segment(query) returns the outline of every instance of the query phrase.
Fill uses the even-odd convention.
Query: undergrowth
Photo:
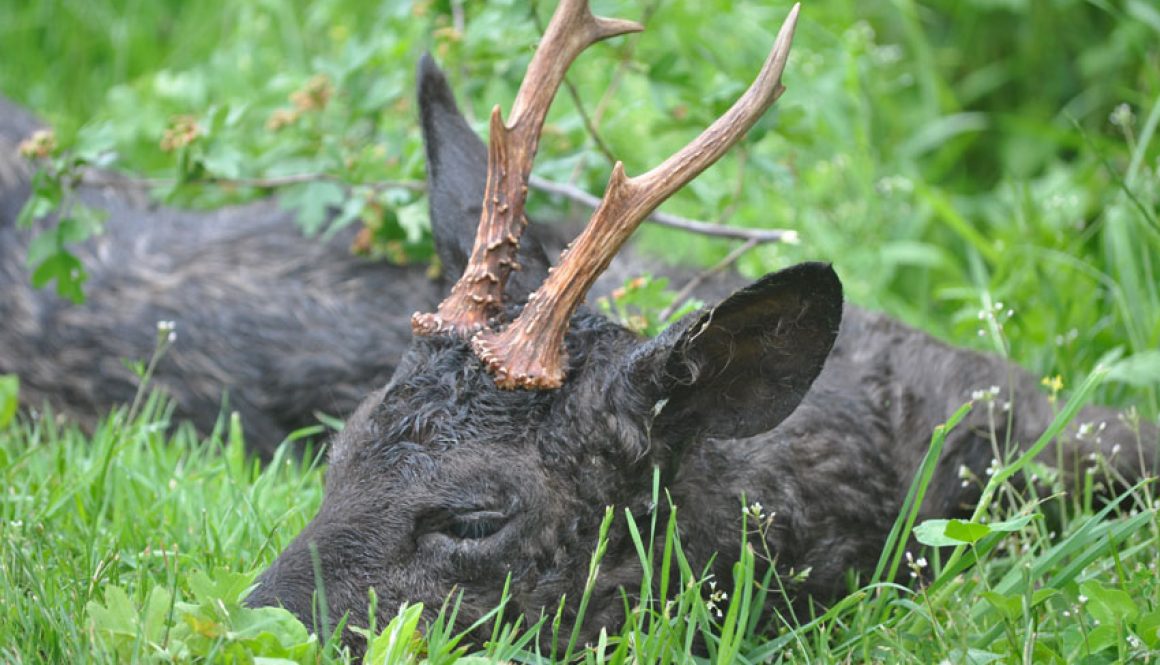
[[[645,572],[639,586],[625,590],[627,622],[607,629],[595,644],[579,644],[551,613],[530,625],[492,623],[490,614],[468,635],[455,630],[455,596],[451,596],[434,624],[420,623],[421,606],[401,606],[389,624],[368,630],[368,663],[510,661],[534,663],[819,662],[1153,662],[1160,653],[1160,584],[1156,568],[1159,531],[1153,487],[1146,481],[1103,505],[1092,499],[1108,479],[1089,473],[1083,492],[1064,493],[1060,480],[1045,474],[1039,495],[1016,492],[1009,483],[1015,476],[1050,473],[1032,461],[1114,366],[1094,372],[1063,405],[1054,423],[1028,453],[995,466],[972,519],[914,522],[947,432],[980,401],[966,405],[935,433],[873,576],[851,581],[849,595],[803,615],[775,609],[788,584],[763,565],[771,556],[742,535],[770,529],[777,518],[758,504],[737,506],[743,525],[732,580],[720,580],[690,566],[681,549],[678,505],[663,520],[608,507],[588,575],[595,578],[610,529],[628,529]],[[48,414],[16,419],[0,431],[0,477],[5,488],[0,515],[0,657],[15,662],[350,662],[335,635],[314,636],[284,609],[249,609],[241,603],[256,576],[306,523],[321,501],[321,471],[283,447],[265,467],[248,458],[236,417],[203,441],[184,426],[173,429],[163,397],[143,399],[133,419],[124,409],[109,415],[90,437]],[[654,500],[668,501],[656,477]],[[911,531],[926,548],[915,550]]]
[[[665,205],[668,211],[714,222],[795,230],[801,243],[761,246],[741,256],[736,266],[752,276],[807,258],[834,261],[851,300],[882,309],[949,340],[1003,354],[1043,376],[1053,394],[1076,385],[1055,426],[1087,398],[1134,407],[1145,420],[1160,414],[1160,138],[1160,15],[1149,1],[842,1],[806,4],[780,103],[727,158]],[[48,0],[0,4],[0,91],[36,108],[56,127],[29,216],[68,205],[73,176],[94,165],[159,180],[147,189],[170,204],[209,207],[277,193],[309,233],[362,223],[374,238],[366,250],[386,260],[427,260],[431,253],[421,182],[423,166],[412,97],[414,64],[423,50],[434,51],[477,129],[494,103],[508,108],[548,5],[531,14],[525,3],[438,1],[368,3],[351,0]],[[685,562],[674,522],[611,510],[606,529],[632,529],[647,576],[625,595],[629,620],[589,646],[558,632],[553,615],[532,626],[497,626],[465,638],[453,630],[454,597],[435,626],[421,626],[413,606],[370,635],[372,662],[506,660],[596,662],[1157,662],[1160,640],[1156,505],[1151,484],[1100,504],[1098,473],[1066,495],[1048,469],[1020,457],[1001,461],[979,482],[985,496],[970,521],[918,523],[915,511],[933,467],[923,466],[872,578],[850,581],[849,595],[803,616],[763,611],[779,582],[760,573],[763,553],[739,545],[733,580],[711,579]],[[245,457],[242,427],[230,418],[205,438],[172,421],[163,398],[146,396],[85,434],[49,413],[14,418],[18,388],[12,377],[0,377],[0,660],[16,662],[344,662],[333,636],[312,636],[284,611],[246,609],[239,603],[255,576],[301,530],[321,502],[322,466],[286,445],[264,468]],[[691,3],[644,1],[596,8],[602,13],[648,20],[648,32],[592,48],[569,74],[577,96],[562,95],[549,118],[536,174],[599,193],[615,157],[636,174],[662,160],[721,112],[757,68],[786,6],[725,0]],[[71,298],[84,298],[83,276],[68,259],[73,244],[101,231],[100,217],[76,207],[42,244],[40,277]],[[682,308],[669,284],[635,281],[602,307],[638,330],[654,332]],[[672,260],[710,265],[735,251],[736,245],[646,228],[639,242]],[[581,212],[550,196],[533,194],[531,214],[545,220]],[[738,505],[749,531],[770,527],[762,507]],[[1048,485],[1038,494],[1015,493],[1009,481],[1036,476]],[[282,185],[249,185],[303,173],[319,178]],[[946,429],[932,437],[932,460]]]

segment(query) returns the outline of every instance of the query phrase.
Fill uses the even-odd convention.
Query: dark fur
[[[589,311],[576,314],[567,337],[570,366],[565,386],[552,392],[501,391],[461,341],[440,337],[414,340],[389,385],[367,398],[332,445],[324,501],[318,515],[264,574],[249,601],[257,605],[281,603],[309,623],[316,584],[311,559],[316,550],[331,619],[347,613],[356,625],[366,620],[368,589],[378,592],[380,627],[402,601],[423,602],[432,614],[452,591],[463,593],[460,623],[466,625],[497,605],[506,576],[511,575],[511,612],[537,617],[567,596],[571,613],[583,592],[588,562],[605,507],[629,508],[639,517],[650,511],[652,468],[659,467],[680,514],[682,542],[696,570],[713,559],[717,579],[728,580],[740,535],[742,497],[777,514],[766,543],[782,569],[813,570],[796,591],[801,598],[830,599],[843,590],[846,570],[867,572],[874,564],[936,425],[943,422],[977,390],[1000,385],[999,403],[1011,401],[1011,423],[999,416],[997,438],[1028,446],[1047,428],[1053,413],[1030,374],[1000,359],[948,346],[887,318],[843,304],[838,278],[826,264],[803,264],[765,277],[713,308],[691,315],[655,340],[643,340]],[[993,456],[986,407],[980,406],[951,434],[922,509],[922,517],[961,515],[978,498],[976,489],[963,489],[957,472],[962,464],[981,477]],[[1129,480],[1153,469],[1158,433],[1146,425],[1142,443],[1112,410],[1090,406],[1078,419],[1107,424],[1099,437],[1061,436],[1066,473],[1080,469],[1091,452],[1103,452]],[[641,570],[632,542],[618,529],[611,539],[584,629],[585,640],[623,618],[619,588],[639,585]],[[456,156],[434,149],[434,189],[477,191],[484,176],[482,169],[449,169]],[[447,103],[441,75],[425,60],[420,101],[426,118]],[[461,139],[455,124],[426,123],[428,146],[448,145],[444,129]],[[499,529],[484,538],[462,527],[482,521]],[[469,228],[468,220],[434,219],[434,224]],[[455,214],[455,207],[440,208],[433,198],[433,215]]]
[[[0,98],[0,372],[20,375],[23,404],[36,407],[47,403],[73,420],[90,424],[114,406],[132,401],[138,382],[121,360],[147,360],[155,347],[158,320],[175,320],[178,338],[160,364],[153,382],[174,398],[178,417],[191,420],[201,432],[210,432],[222,413],[222,402],[240,414],[251,449],[268,456],[290,431],[316,423],[316,412],[349,416],[363,396],[386,383],[410,340],[410,313],[434,308],[446,286],[426,276],[427,266],[397,266],[360,259],[349,254],[353,228],[325,242],[300,235],[289,214],[272,200],[202,213],[154,205],[132,188],[83,186],[79,198],[107,214],[106,233],[76,249],[90,276],[84,305],[75,306],[58,298],[51,288],[33,290],[25,258],[31,231],[16,228],[15,219],[29,195],[31,168],[16,154],[16,145],[40,125],[30,114]],[[427,120],[449,123],[475,140],[440,147],[447,155],[449,180],[463,181],[458,169],[475,164],[483,147],[460,116],[444,85],[445,102]],[[479,195],[435,187],[431,204],[456,224],[478,217]],[[527,283],[538,283],[546,262],[539,243],[530,243],[533,254],[522,258],[533,270]],[[645,262],[633,257],[602,288],[606,292],[631,272],[650,269]],[[438,242],[444,260],[462,262],[458,243]],[[544,245],[559,245],[556,228],[536,228]],[[464,230],[456,226],[435,230],[441,237],[459,237]],[[433,176],[439,173],[437,158],[431,160]]]
[[[22,402],[35,406],[46,402],[81,422],[91,421],[116,404],[132,401],[137,382],[121,359],[148,359],[155,347],[158,320],[176,321],[178,339],[158,367],[155,382],[175,398],[179,416],[191,419],[201,431],[211,430],[220,413],[223,393],[228,394],[228,407],[241,413],[249,440],[261,453],[269,453],[291,430],[315,423],[314,411],[348,414],[369,389],[386,382],[410,336],[404,311],[425,307],[437,300],[440,286],[424,276],[424,268],[383,265],[351,257],[347,234],[325,243],[301,236],[288,214],[271,201],[206,212],[189,212],[152,205],[128,188],[82,187],[80,200],[108,214],[106,232],[76,250],[89,274],[84,305],[75,306],[60,299],[50,289],[33,290],[24,257],[31,232],[15,227],[14,217],[28,195],[28,168],[15,157],[14,145],[32,126],[7,122],[20,112],[6,104],[0,107],[6,144],[0,145],[0,308],[0,372],[20,375]]]

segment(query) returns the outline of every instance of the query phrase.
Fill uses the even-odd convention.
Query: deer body
[[[1023,369],[994,356],[952,347],[884,315],[846,306],[841,331],[820,375],[793,414],[770,432],[740,441],[711,441],[685,460],[673,488],[690,547],[701,557],[737,546],[743,497],[775,514],[768,543],[784,570],[813,569],[799,591],[816,599],[832,598],[847,590],[844,572],[871,573],[930,443],[932,427],[945,421],[975,394],[999,387],[995,400],[977,402],[968,417],[949,433],[918,519],[970,516],[997,450],[1004,458],[1033,444],[1051,423],[1055,413],[1035,378]],[[1155,471],[1156,429],[1137,432],[1112,408],[1086,407],[1059,439],[1065,477],[1096,465],[1092,453],[1098,453],[1124,478],[1134,479]],[[1090,422],[1094,431],[1105,425],[1099,436],[1077,437],[1076,428]],[[1056,449],[1050,446],[1041,456],[1047,464],[1056,464]],[[728,579],[729,568],[719,567],[718,579]],[[971,471],[965,487],[961,469]]]
[[[366,393],[387,380],[410,336],[405,313],[376,305],[384,296],[410,307],[424,307],[437,300],[441,285],[426,276],[426,266],[393,266],[350,256],[351,228],[326,242],[302,236],[290,213],[271,200],[207,212],[178,210],[153,204],[138,190],[117,185],[118,177],[105,173],[109,186],[80,185],[77,195],[81,202],[106,214],[105,232],[70,250],[86,265],[86,303],[74,306],[48,289],[33,289],[26,257],[33,230],[18,228],[14,219],[29,195],[30,166],[16,154],[16,145],[39,125],[29,114],[0,99],[0,372],[20,376],[22,403],[35,407],[47,404],[81,423],[90,423],[116,405],[132,403],[139,381],[122,361],[149,359],[157,343],[157,321],[175,321],[177,338],[158,365],[152,384],[171,394],[179,417],[189,419],[203,432],[211,431],[223,412],[222,402],[240,414],[252,449],[268,456],[292,430],[317,423],[315,412],[348,414]]]
[[[317,517],[262,577],[250,603],[284,605],[308,622],[318,620],[310,604],[319,583],[325,590],[331,619],[347,613],[357,626],[366,620],[368,588],[376,588],[382,624],[400,602],[424,602],[431,616],[452,589],[462,594],[461,629],[497,605],[506,575],[512,575],[509,611],[535,617],[554,611],[561,598],[580,599],[604,507],[629,508],[641,524],[652,509],[652,468],[658,466],[677,509],[682,545],[696,571],[715,559],[714,575],[729,581],[746,503],[759,502],[773,518],[765,543],[782,571],[812,569],[807,579],[790,591],[797,599],[831,600],[846,589],[846,571],[870,574],[929,442],[933,425],[943,422],[978,389],[1002,386],[996,403],[1012,400],[1011,441],[1029,446],[1051,422],[1052,410],[1030,374],[1000,359],[950,347],[886,317],[848,306],[832,354],[800,405],[774,429],[739,439],[716,437],[695,423],[660,437],[648,430],[655,398],[630,381],[624,359],[645,354],[654,345],[588,312],[574,317],[568,341],[571,377],[558,394],[498,390],[462,341],[417,340],[388,387],[370,396],[332,446],[325,501]],[[994,455],[991,437],[1007,442],[1006,413],[997,415],[994,430],[983,404],[949,435],[920,517],[965,517],[979,497],[979,485],[962,486],[961,466],[983,479]],[[1088,407],[1079,420],[1107,424],[1099,441],[1061,437],[1067,469],[1086,468],[1090,452],[1100,452],[1128,479],[1155,469],[1156,430],[1135,433],[1110,409]],[[642,577],[637,551],[622,524],[612,535],[582,633],[587,640],[623,619],[622,587],[631,593]],[[314,580],[310,548],[317,548],[323,578]]]
[[[211,431],[225,412],[239,413],[250,449],[266,457],[294,430],[316,424],[318,412],[348,416],[367,393],[385,384],[411,339],[410,312],[433,307],[446,288],[442,280],[429,278],[427,265],[393,265],[350,255],[354,229],[344,229],[325,241],[301,235],[290,213],[271,200],[210,211],[186,211],[158,205],[112,173],[100,173],[110,186],[80,185],[77,197],[106,216],[104,233],[71,250],[83,261],[88,277],[85,304],[73,306],[48,288],[33,289],[26,260],[29,242],[36,229],[19,229],[15,221],[30,192],[31,166],[17,155],[16,145],[40,126],[35,117],[0,98],[0,373],[20,376],[22,403],[32,407],[50,406],[72,420],[89,425],[114,407],[132,402],[140,381],[122,361],[149,359],[157,343],[157,321],[174,321],[178,337],[158,364],[151,386],[162,388],[173,400],[178,418],[190,420],[203,434]],[[664,272],[668,269],[637,256],[625,260],[601,288],[605,293],[640,271]],[[473,133],[470,141],[447,147],[462,165],[486,161],[486,150]],[[478,200],[462,199],[462,192],[437,198],[447,213],[437,218],[457,222],[465,209],[478,208]],[[540,226],[532,230],[547,246],[561,246],[557,228]],[[700,293],[728,293],[725,276]],[[436,230],[445,237],[462,233],[459,227]],[[441,243],[453,263],[457,248]],[[545,264],[542,254],[528,262]]]

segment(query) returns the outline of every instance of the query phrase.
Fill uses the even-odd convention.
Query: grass
[[[852,301],[883,310],[953,342],[1000,353],[1046,377],[1063,376],[1074,405],[1087,398],[1131,408],[1154,421],[1160,410],[1160,16],[1149,2],[836,0],[806,4],[780,103],[731,155],[665,205],[670,212],[737,225],[793,228],[801,244],[761,246],[741,257],[737,268],[752,276],[808,258],[833,261]],[[423,166],[411,95],[414,63],[424,49],[437,54],[477,128],[494,102],[508,108],[539,30],[523,3],[313,1],[49,0],[0,4],[0,42],[6,44],[0,91],[37,109],[54,124],[66,159],[99,161],[145,176],[176,180],[155,193],[175,203],[206,207],[266,194],[265,189],[204,184],[207,179],[326,173],[354,187],[315,182],[278,189],[308,229],[322,230],[326,201],[343,208],[341,221],[376,228],[382,254],[426,256],[422,194],[373,184],[421,179]],[[311,517],[321,498],[321,469],[283,454],[263,469],[245,458],[238,423],[228,421],[206,439],[169,423],[164,402],[153,396],[85,435],[49,414],[0,426],[0,660],[19,662],[244,659],[255,654],[307,662],[344,660],[325,637],[314,639],[277,612],[252,613],[237,604],[248,582]],[[926,538],[950,538],[958,546],[919,559],[904,552],[915,518],[905,507],[875,576],[851,585],[851,596],[811,616],[773,616],[760,610],[777,581],[755,578],[760,553],[739,547],[734,580],[707,580],[683,561],[675,527],[612,511],[608,528],[634,528],[647,575],[627,626],[593,646],[557,634],[557,651],[540,654],[527,626],[500,628],[475,655],[485,659],[686,662],[709,653],[717,662],[1152,662],[1160,648],[1154,489],[1142,485],[1102,508],[1091,496],[1099,476],[1074,495],[1014,498],[1005,481],[1043,469],[1011,459],[986,484],[988,498],[977,511],[990,530],[940,524],[922,526]],[[600,142],[566,93],[552,109],[536,173],[600,192],[611,165],[602,143],[635,174],[657,163],[723,110],[757,68],[785,7],[752,2],[598,4],[598,10],[622,17],[650,16],[646,33],[595,47],[569,75]],[[382,658],[471,662],[444,623],[415,638],[415,612],[404,610],[372,640]],[[708,265],[725,257],[736,245],[645,228],[639,241],[678,261]],[[268,121],[321,74],[333,89],[330,102],[275,131]],[[204,131],[195,142],[171,152],[158,147],[175,116],[190,116]],[[542,220],[575,213],[560,201],[536,195],[531,212]],[[923,579],[915,589],[886,583],[899,568]],[[647,316],[662,296],[646,287],[640,306]],[[911,488],[916,502],[930,478],[928,465]],[[11,387],[0,380],[0,424]],[[679,570],[680,587],[666,587],[669,570]]]
[[[679,511],[660,524],[655,514],[636,516],[609,506],[602,529],[629,528],[645,572],[624,628],[592,645],[581,645],[550,616],[535,625],[496,626],[488,643],[472,645],[450,629],[454,598],[433,627],[420,626],[416,608],[403,608],[388,625],[372,631],[370,662],[471,662],[478,659],[530,662],[693,662],[705,657],[718,663],[875,661],[882,662],[1153,662],[1160,647],[1160,584],[1156,553],[1160,532],[1152,486],[1143,483],[1100,509],[1085,493],[1023,497],[1007,488],[1025,458],[1004,466],[988,482],[986,496],[1009,494],[1015,502],[1003,509],[984,498],[967,535],[942,522],[919,525],[920,540],[958,544],[913,557],[906,537],[891,538],[874,577],[852,585],[850,595],[808,617],[768,613],[766,597],[781,593],[781,582],[756,565],[769,554],[740,544],[733,580],[711,580],[685,560],[676,527]],[[306,522],[321,501],[321,471],[282,453],[263,469],[247,458],[237,421],[205,440],[169,424],[163,399],[152,397],[132,421],[117,411],[89,437],[47,415],[19,420],[0,431],[0,470],[6,490],[0,513],[0,632],[5,638],[0,657],[11,662],[213,662],[257,656],[286,658],[295,662],[349,662],[327,637],[316,638],[280,609],[249,610],[238,605],[254,575]],[[934,468],[927,463],[920,468],[893,535],[908,534]],[[768,530],[776,518],[754,506],[744,509],[745,532]],[[1061,411],[1054,428],[1063,425],[1102,377],[1096,375]],[[928,461],[936,458],[946,433],[970,409],[965,406],[947,425],[936,428]],[[913,589],[887,582],[908,568],[924,580]],[[555,637],[552,651],[540,650],[539,633]],[[597,575],[603,543],[596,551],[588,574]],[[654,484],[657,501],[665,500],[658,480]]]

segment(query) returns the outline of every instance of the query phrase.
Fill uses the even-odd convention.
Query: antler
[[[559,387],[563,381],[566,358],[563,344],[570,317],[596,279],[607,267],[615,254],[644,218],[663,201],[713,163],[741,138],[784,91],[781,81],[800,8],[796,3],[781,27],[770,54],[753,84],[729,110],[693,141],[653,170],[633,178],[626,176],[622,162],[615,165],[602,202],[584,230],[564,254],[541,288],[531,295],[521,315],[503,333],[484,330],[473,336],[472,345],[476,353],[496,375],[496,384],[503,388],[549,389]]]
[[[635,22],[593,16],[585,0],[561,0],[531,61],[514,103],[508,122],[504,124],[498,104],[493,110],[490,121],[488,171],[480,222],[470,258],[462,276],[434,314],[413,314],[412,321],[413,331],[421,336],[450,331],[464,337],[485,327],[491,319],[501,314],[503,289],[510,271],[519,267],[516,261],[519,239],[527,223],[524,214],[528,181],[541,130],[549,107],[570,64],[588,46],[607,38],[644,29]]]

